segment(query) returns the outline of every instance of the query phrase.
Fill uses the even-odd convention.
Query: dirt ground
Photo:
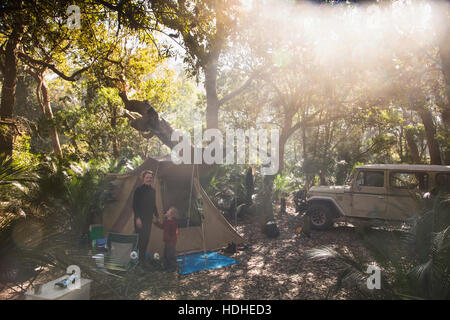
[[[347,225],[334,226],[331,230],[326,232],[312,231],[310,239],[296,231],[297,219],[293,208],[288,206],[286,213],[278,213],[274,215],[281,234],[278,238],[270,239],[265,236],[258,225],[248,220],[238,222],[237,230],[246,239],[248,248],[230,256],[240,263],[226,267],[184,275],[162,271],[151,271],[132,274],[126,283],[113,281],[108,278],[93,282],[91,289],[91,299],[97,300],[114,299],[151,299],[156,300],[189,299],[224,299],[241,300],[254,299],[263,300],[326,299],[328,290],[334,284],[339,271],[343,266],[334,260],[320,261],[313,261],[304,257],[305,251],[323,246],[364,253],[364,249],[358,238],[355,228]],[[51,270],[45,270],[33,283],[44,283],[62,275]],[[23,295],[17,294],[10,288],[4,288],[0,293],[0,299],[23,299]],[[356,293],[351,290],[342,290],[330,299],[358,299]],[[25,288],[30,284],[26,282],[21,285]],[[19,286],[13,290],[20,291]]]

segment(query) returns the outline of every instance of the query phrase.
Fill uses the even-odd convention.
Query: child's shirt
[[[154,221],[154,224],[161,229],[163,229],[163,241],[170,244],[175,245],[177,241],[177,236],[178,232],[177,221],[176,219],[170,219],[165,218],[162,224],[158,221]]]

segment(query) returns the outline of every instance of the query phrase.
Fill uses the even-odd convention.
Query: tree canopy
[[[306,186],[317,183],[328,184],[342,180],[358,162],[450,164],[449,148],[448,47],[448,5],[444,3],[393,1],[372,2],[310,1],[156,1],[79,1],[76,5],[80,12],[79,27],[70,25],[75,13],[69,10],[70,1],[2,2],[0,9],[0,63],[2,80],[0,152],[20,158],[26,153],[83,159],[110,157],[145,157],[167,152],[174,144],[169,138],[174,129],[193,130],[193,119],[201,120],[207,128],[278,128],[280,132],[280,173],[300,175]]]

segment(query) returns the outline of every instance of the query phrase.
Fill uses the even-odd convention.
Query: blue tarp
[[[199,253],[195,253],[184,256],[178,256],[177,261],[179,268],[179,274],[188,274],[203,270],[209,270],[223,267],[238,263],[239,262],[229,257],[221,255],[215,252],[206,252],[206,262],[205,260],[205,256],[203,252]],[[184,260],[186,256],[186,261]]]

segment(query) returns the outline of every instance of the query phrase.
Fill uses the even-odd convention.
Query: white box
[[[42,286],[39,294],[36,294],[33,289],[26,292],[25,297],[26,300],[90,300],[90,288],[92,280],[86,279],[81,278],[81,287],[78,289],[74,289],[54,287],[56,283],[68,277],[69,276],[65,275]]]

